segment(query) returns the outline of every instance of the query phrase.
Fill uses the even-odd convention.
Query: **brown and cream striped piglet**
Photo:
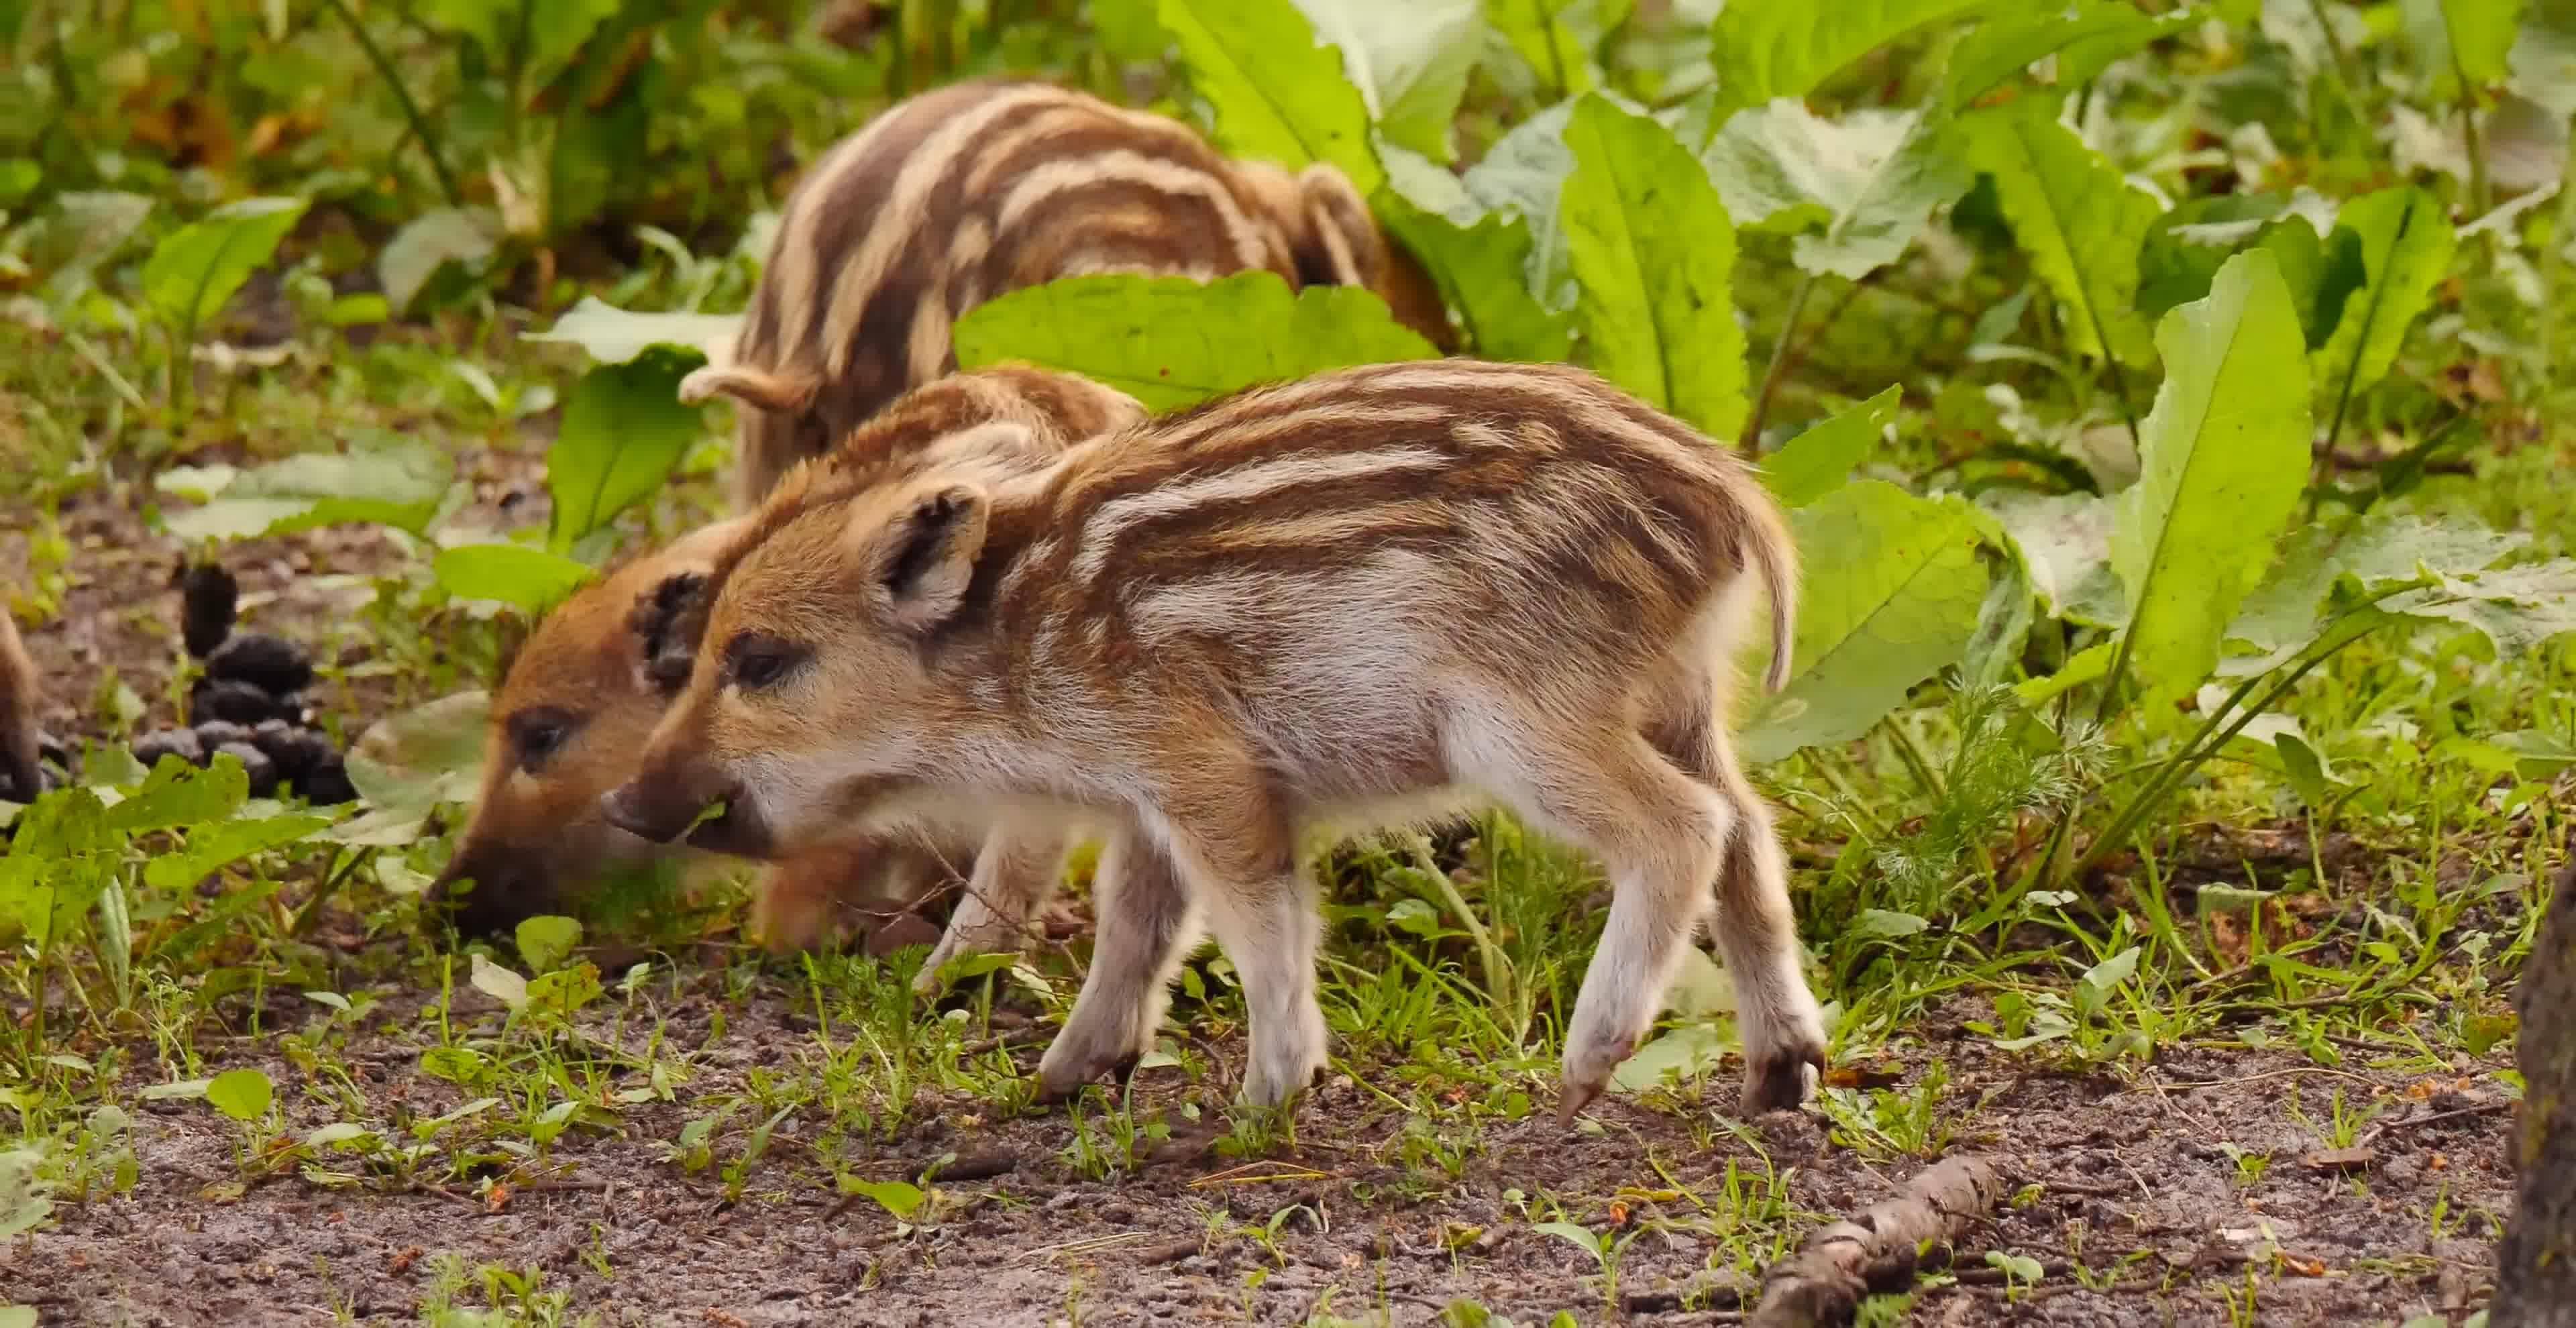
[[[1446,351],[1455,341],[1436,288],[1414,257],[1384,234],[1345,175],[1322,163],[1292,175],[1269,163],[1227,160],[1184,123],[1041,82],[1001,79],[955,84],[903,101],[821,155],[789,197],[756,294],[730,351],[683,382],[683,400],[730,396],[739,403],[737,499],[748,508],[796,461],[826,453],[842,435],[901,394],[957,367],[951,338],[956,318],[997,295],[1075,275],[1117,273],[1210,280],[1245,271],[1272,270],[1293,285],[1356,285],[1378,292],[1396,316]]]
[[[688,676],[705,575],[748,516],[709,525],[623,566],[581,590],[547,616],[512,662],[491,714],[476,812],[432,890],[442,900],[471,880],[455,922],[467,934],[502,934],[526,916],[571,909],[579,892],[606,872],[644,864],[663,849],[612,826],[600,814],[600,796],[632,775],[655,723]],[[950,465],[967,465],[997,437],[1014,459],[1053,456],[1072,441],[1141,421],[1146,412],[1132,397],[1074,376],[1003,366],[940,380],[901,399],[842,439],[842,455],[884,460],[915,458],[931,448]],[[889,904],[902,908],[930,869],[970,858],[977,841],[933,828],[901,827],[787,856],[766,869],[756,889],[751,930],[777,951],[804,949],[822,940],[838,908],[893,875]],[[1042,843],[1005,838],[1003,852],[980,857],[934,959],[1013,944],[1052,888],[1067,846],[1056,827],[1041,827]],[[822,459],[789,471],[779,487],[794,492],[827,467]]]
[[[1075,1010],[1040,1067],[1045,1090],[1065,1093],[1150,1047],[1167,983],[1205,918],[1242,980],[1252,1026],[1245,1098],[1277,1104],[1307,1084],[1326,1056],[1317,992],[1318,899],[1300,847],[1316,831],[1353,831],[1495,802],[1600,858],[1615,889],[1609,917],[1567,1028],[1563,1115],[1594,1099],[1649,1028],[1683,949],[1709,914],[1740,999],[1748,1112],[1798,1104],[1825,1055],[1820,1013],[1805,983],[1773,818],[1732,755],[1726,716],[1735,655],[1766,597],[1774,688],[1786,673],[1796,560],[1779,511],[1752,470],[1706,438],[1578,368],[1452,361],[1361,367],[1260,389],[1087,442],[1027,474],[902,460],[862,467],[766,503],[710,571],[708,622],[687,686],[656,729],[635,779],[605,799],[604,816],[645,838],[672,839],[720,799],[727,811],[700,832],[731,851],[766,857],[833,840],[876,815],[1088,816],[1110,835],[1097,883],[1098,949]]]
[[[39,693],[37,671],[5,606],[0,604],[0,800],[30,803],[45,789],[39,762],[41,740],[37,720]]]

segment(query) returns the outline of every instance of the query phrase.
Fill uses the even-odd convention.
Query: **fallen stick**
[[[1898,1290],[1914,1275],[1922,1252],[1959,1241],[2001,1198],[2002,1182],[1993,1162],[1974,1154],[1945,1159],[1910,1178],[1895,1197],[1875,1203],[1853,1220],[1837,1222],[1811,1235],[1797,1255],[1767,1272],[1758,1310],[1749,1321],[1753,1328],[1821,1328],[1850,1322],[1862,1299],[1874,1290]]]

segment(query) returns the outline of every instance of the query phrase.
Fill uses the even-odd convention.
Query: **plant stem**
[[[1812,748],[1799,753],[1808,769],[1829,783],[1843,800],[1842,811],[1855,822],[1864,834],[1873,839],[1885,837],[1889,830],[1872,816],[1867,803],[1842,773]]]
[[[126,378],[113,367],[90,341],[75,330],[66,329],[64,335],[74,352],[100,374],[121,399],[139,413],[149,414],[149,407],[139,392]]]
[[[2097,312],[2091,310],[2088,303],[2088,315],[2093,321],[2097,340],[2103,348],[2104,365],[2116,403],[2134,449],[2142,454],[2143,448],[2140,426],[2126,388],[2125,376],[2116,349],[2110,342]]]
[[[2367,340],[2366,334],[2362,342],[2356,342],[2351,360],[2346,366],[2322,454],[2312,465],[2312,478],[2307,505],[2307,517],[2313,522],[2321,505],[2326,475],[2359,385],[2359,371]],[[2370,305],[2363,313],[2363,329],[2375,326],[2390,283],[2383,280],[2372,285]],[[2415,222],[2416,202],[2410,200],[2392,246],[2402,243]]]
[[[2466,90],[2465,77],[2461,110],[2464,148],[2469,160],[2470,178],[2468,183],[2471,219],[2482,216],[2492,207],[2490,182],[2482,148],[2482,132],[2478,121],[2475,95]]]
[[[1434,883],[1445,905],[1457,916],[1477,947],[1489,994],[1500,1009],[1516,1011],[1513,976],[1510,964],[1482,922],[1468,906],[1448,874],[1440,869],[1428,838],[1418,831],[1406,834],[1407,845],[1415,867]]]
[[[1790,298],[1773,351],[1739,443],[1739,453],[1749,460],[1758,456],[1761,433],[1772,399],[1790,363],[1797,325],[1816,282],[1815,274],[1802,272]]]
[[[1899,757],[1929,795],[1936,799],[1946,796],[1945,785],[1934,762],[1919,740],[1895,713],[1891,713],[1881,719],[1881,724],[1892,735]]]
[[[2246,679],[2210,716],[2182,749],[2159,766],[2146,787],[2115,815],[2111,826],[2066,873],[2077,876],[2116,848],[2164,800],[2183,779],[2313,669],[2391,619],[2384,617],[2363,617],[2357,607],[2286,666]],[[2244,699],[2266,679],[2279,675],[2279,681],[2249,705]],[[2406,583],[2372,597],[2373,601],[2422,586],[2417,583]],[[2233,722],[2218,726],[2233,713]]]
[[[345,0],[324,0],[324,4],[340,18],[393,94],[421,147],[446,201],[450,207],[462,206],[462,195],[439,150],[436,136],[432,133],[425,117],[399,77],[391,61],[373,40]]]
[[[361,865],[371,860],[375,853],[374,848],[360,848],[353,851],[347,860],[325,878],[312,897],[295,916],[289,928],[289,935],[300,938],[308,931],[312,923],[319,915],[323,905],[329,901]]]
[[[2564,305],[2559,297],[2566,268],[2567,239],[2576,223],[2576,136],[2571,136],[2567,157],[2562,168],[2557,224],[2554,229],[2555,241],[2547,246],[2543,259],[2543,299],[2541,303],[2540,352],[2542,382],[2555,382],[2557,332]]]
[[[2327,72],[2346,111],[2356,123],[2366,123],[2358,100],[2346,75],[2347,55],[2321,0],[2308,0],[2308,6],[2328,48],[2330,65]],[[2311,126],[2322,144],[2323,125]]]

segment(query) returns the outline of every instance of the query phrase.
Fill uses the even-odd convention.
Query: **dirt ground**
[[[727,1203],[712,1170],[692,1175],[665,1159],[688,1114],[682,1105],[638,1105],[613,1133],[570,1132],[556,1144],[550,1176],[489,1200],[455,1189],[332,1188],[289,1173],[235,1192],[237,1132],[200,1102],[143,1103],[134,1133],[142,1180],[129,1194],[58,1204],[52,1225],[0,1246],[0,1299],[35,1304],[46,1326],[387,1323],[418,1316],[441,1254],[541,1267],[546,1285],[615,1324],[818,1325],[1303,1322],[1322,1312],[1367,1322],[1430,1323],[1459,1298],[1528,1324],[1565,1310],[1579,1322],[1730,1323],[1753,1282],[1728,1241],[1745,1234],[1726,1203],[1728,1174],[1781,1177],[1799,1230],[1865,1207],[1926,1162],[1838,1146],[1818,1113],[1775,1113],[1738,1134],[1721,1127],[1736,1094],[1728,1071],[1696,1107],[1659,1109],[1615,1097],[1571,1131],[1553,1123],[1549,1083],[1531,1085],[1541,1110],[1491,1128],[1455,1179],[1396,1157],[1404,1115],[1347,1078],[1325,1084],[1300,1110],[1296,1145],[1249,1166],[1215,1153],[1212,1134],[1160,1144],[1140,1169],[1107,1182],[1082,1179],[1065,1157],[1074,1134],[1064,1109],[988,1121],[977,1101],[917,1102],[914,1123],[863,1169],[874,1179],[908,1179],[951,1152],[933,1225],[905,1233],[874,1203],[840,1201],[789,1116],[739,1202]],[[2339,1071],[2279,1050],[2170,1048],[2127,1078],[2060,1076],[1963,1028],[1984,1011],[1958,1002],[1906,1031],[1890,1084],[1901,1091],[1943,1061],[1949,1149],[1994,1156],[2014,1194],[1958,1251],[1955,1280],[1923,1289],[1906,1321],[1923,1324],[2357,1324],[2460,1317],[2485,1301],[2497,1221],[2510,1203],[2509,1109],[2491,1076],[2507,1052],[2433,1076],[2375,1070],[2357,1053]],[[77,735],[99,668],[112,663],[164,721],[177,599],[166,583],[178,552],[103,497],[66,508],[78,577],[63,614],[28,639],[53,688],[48,723]],[[690,975],[665,1029],[695,1064],[692,1095],[738,1091],[753,1071],[812,1056],[811,1024],[793,984],[767,976],[735,1000],[714,967]],[[271,631],[345,617],[345,605],[306,587],[314,570],[363,570],[384,552],[373,533],[334,531],[234,547],[226,556]],[[465,1094],[419,1072],[422,1044],[393,1033],[431,993],[393,992],[346,1048],[370,1104],[399,1102],[420,1118],[453,1109]],[[1599,1230],[1620,1204],[1632,1232],[1608,1294],[1591,1255],[1535,1228],[1524,1198],[1545,1193]],[[204,1037],[207,1071],[260,1064],[279,1082],[290,1135],[330,1120],[267,1041]],[[2295,1085],[2318,1121],[2330,1092],[2394,1098],[2341,1160],[2285,1109]],[[1215,1108],[1240,1039],[1210,1045],[1220,1073],[1192,1087],[1174,1069],[1145,1070],[1132,1090],[1171,1120],[1185,1093]],[[2039,1286],[2014,1287],[1990,1249],[2039,1261]],[[382,699],[372,686],[342,699],[352,735]],[[23,571],[24,540],[0,535],[0,576]],[[1296,1205],[1269,1247],[1239,1232]],[[1047,1030],[1037,1026],[1009,1049],[1031,1071]],[[457,1009],[497,1020],[498,1006],[460,985]],[[272,1036],[317,1009],[272,1002]]]
[[[1428,1323],[1459,1297],[1527,1323],[1566,1309],[1580,1322],[1730,1323],[1745,1278],[1709,1270],[1708,1236],[1648,1230],[1621,1259],[1616,1305],[1606,1302],[1589,1255],[1528,1225],[1505,1196],[1546,1190],[1575,1211],[1629,1196],[1631,1224],[1701,1217],[1688,1192],[1723,1230],[1726,1171],[1780,1169],[1791,1208],[1816,1215],[1857,1212],[1917,1167],[1834,1146],[1816,1116],[1778,1112],[1752,1124],[1759,1151],[1724,1134],[1702,1148],[1684,1120],[1616,1098],[1569,1131],[1544,1111],[1494,1131],[1456,1182],[1413,1198],[1415,1174],[1385,1154],[1403,1121],[1355,1084],[1328,1083],[1301,1110],[1298,1146],[1249,1166],[1215,1155],[1208,1137],[1167,1141],[1138,1171],[1107,1183],[1080,1180],[1061,1157],[1072,1135],[1063,1112],[985,1124],[972,1101],[950,1102],[883,1152],[871,1174],[901,1180],[954,1152],[938,1225],[905,1236],[875,1205],[837,1203],[826,1180],[770,1188],[797,1172],[792,1121],[740,1203],[657,1157],[683,1124],[679,1107],[635,1110],[616,1137],[565,1136],[553,1178],[489,1203],[454,1190],[400,1194],[333,1191],[285,1176],[229,1196],[236,1136],[200,1103],[169,1104],[138,1123],[143,1182],[129,1195],[61,1207],[56,1227],[18,1240],[0,1271],[0,1296],[44,1306],[47,1325],[170,1325],[403,1321],[417,1313],[435,1253],[528,1264],[615,1324],[1298,1323],[1323,1310],[1370,1322]],[[1920,1294],[1910,1321],[1929,1324],[2362,1324],[2460,1312],[2485,1298],[2493,1218],[2510,1202],[2505,1110],[2476,1090],[2332,1072],[2275,1055],[2170,1054],[2131,1083],[2027,1074],[2008,1058],[1933,1034],[1899,1084],[1936,1053],[1949,1062],[1955,1101],[1981,1102],[1950,1145],[1993,1155],[2018,1193],[1959,1252],[1959,1283]],[[2411,1101],[2364,1128],[2369,1160],[2349,1172],[2308,1163],[2321,1146],[2281,1110],[2293,1078],[2321,1103],[2328,1085],[2383,1084]],[[811,1046],[774,989],[737,1012],[693,1088],[712,1092],[753,1065],[788,1063]],[[453,1086],[418,1075],[418,1048],[387,1041],[354,1049],[371,1099],[396,1096],[425,1116],[458,1105]],[[2040,1288],[2009,1296],[1987,1249],[2036,1258],[2047,1272]],[[673,1011],[669,1030],[682,1046],[706,1038],[710,1002]],[[1177,1097],[1174,1071],[1145,1071],[1134,1088],[1147,1104]],[[1226,1230],[1259,1225],[1294,1204],[1271,1252]],[[2231,1149],[2274,1159],[2247,1185]],[[325,1123],[308,1105],[290,1111],[290,1134]],[[2230,1319],[2250,1282],[2259,1308],[2253,1319]],[[1716,1086],[1708,1110],[1731,1106],[1732,1086]],[[2079,1262],[2105,1284],[2087,1289],[2071,1273]]]

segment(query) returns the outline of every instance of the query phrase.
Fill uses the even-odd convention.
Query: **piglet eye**
[[[735,685],[748,690],[773,686],[785,678],[810,656],[810,652],[804,647],[756,633],[746,633],[734,638],[728,645],[726,653],[727,679]]]
[[[518,760],[523,767],[533,768],[555,753],[571,735],[577,726],[575,717],[555,708],[540,707],[512,715],[507,726],[511,743]]]

